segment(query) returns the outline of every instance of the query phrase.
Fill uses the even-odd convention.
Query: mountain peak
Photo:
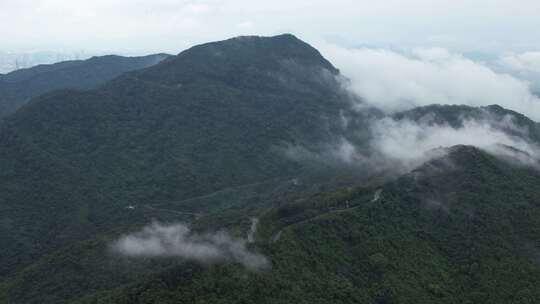
[[[315,50],[312,46],[292,34],[286,33],[282,34],[273,36],[263,36],[255,35],[239,36],[231,38],[226,40],[208,43],[209,44],[218,44],[230,42],[238,43],[246,45],[257,45],[272,44],[277,47],[292,47],[308,49]]]
[[[155,81],[159,79],[169,85],[185,84],[204,79],[217,79],[244,85],[256,77],[260,79],[263,74],[265,78],[270,74],[287,80],[292,76],[295,81],[305,81],[304,76],[316,74],[316,71],[325,71],[335,75],[339,72],[331,63],[322,56],[318,50],[291,34],[283,34],[271,37],[257,36],[241,36],[219,41],[207,43],[195,46],[180,53],[176,56],[155,66],[137,76],[146,80]]]
[[[312,46],[298,38],[292,34],[287,34],[283,34],[272,36],[263,36],[255,35],[239,36],[219,41],[210,42],[198,45],[180,53],[179,56],[191,50],[198,50],[209,47],[224,48],[233,46],[233,45],[245,47],[264,48],[270,48],[276,49],[281,48],[284,54],[287,51],[292,51],[289,49],[282,49],[292,47],[297,48],[297,50],[303,49],[305,51],[316,51]]]
[[[303,43],[303,41],[298,38],[294,35],[289,33],[283,33],[285,34],[281,34],[273,36],[248,35],[243,35],[235,37],[226,40],[238,40],[242,41],[265,40],[272,40],[276,41],[281,40],[281,41],[298,42]]]

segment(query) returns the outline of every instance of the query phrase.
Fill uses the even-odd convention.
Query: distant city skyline
[[[99,54],[89,53],[82,50],[77,51],[61,50],[55,51],[38,51],[16,52],[0,52],[0,73],[7,73],[15,70],[33,67],[33,66],[41,64],[48,64],[70,60],[83,60]]]

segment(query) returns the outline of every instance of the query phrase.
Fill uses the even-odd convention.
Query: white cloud
[[[434,158],[442,157],[448,152],[448,148],[458,145],[467,145],[474,146],[489,153],[519,164],[540,168],[540,147],[530,139],[528,127],[516,125],[513,115],[495,116],[486,110],[483,114],[475,118],[461,118],[459,123],[451,125],[438,119],[430,112],[414,121],[407,118],[397,119],[386,117],[372,121],[369,127],[370,136],[366,143],[358,146],[343,138],[330,145],[328,151],[316,155],[310,154],[297,147],[290,149],[289,156],[296,156],[295,160],[312,161],[323,161],[327,163],[338,160],[342,163],[356,166],[369,173],[384,173],[400,174],[408,172],[413,169]]]
[[[413,49],[412,53],[420,59],[424,61],[433,62],[441,62],[443,61],[452,59],[455,55],[451,54],[447,49],[441,48],[415,48],[417,49]]]
[[[499,73],[485,65],[466,58],[458,54],[454,54],[444,49],[417,49],[408,55],[389,50],[365,48],[355,49],[346,49],[331,45],[322,45],[323,52],[351,81],[348,85],[351,90],[365,99],[368,103],[387,111],[396,111],[405,110],[418,106],[433,104],[461,104],[473,106],[481,106],[496,104],[523,113],[536,120],[540,120],[540,99],[530,92],[529,84],[525,81],[505,73]]]
[[[457,145],[469,145],[477,147],[495,155],[515,157],[514,151],[504,147],[509,146],[524,152],[531,157],[526,159],[528,164],[535,162],[534,160],[539,158],[539,148],[534,144],[527,141],[520,137],[510,135],[497,126],[498,122],[468,120],[464,121],[462,127],[456,128],[446,125],[438,125],[425,122],[416,122],[409,120],[403,120],[397,121],[390,118],[386,118],[376,122],[372,127],[373,137],[371,144],[372,152],[389,163],[398,163],[409,170],[423,163],[427,160],[439,154],[433,152],[441,148],[445,148]],[[515,131],[520,129],[512,123],[511,119],[507,119],[504,123],[507,127]],[[526,129],[520,132],[527,133]]]
[[[239,263],[249,270],[259,270],[269,266],[269,262],[264,256],[250,251],[246,246],[246,241],[241,239],[237,239],[224,232],[200,234],[192,232],[186,225],[181,224],[167,225],[163,225],[159,223],[154,223],[143,228],[142,231],[124,236],[119,239],[112,244],[113,250],[125,256],[140,257],[180,257],[189,260],[205,263],[212,263],[225,262],[229,261]]]
[[[501,0],[450,1],[446,0],[386,0],[377,2],[365,0],[304,0],[284,1],[208,0],[0,0],[0,19],[5,26],[0,27],[3,48],[12,48],[34,46],[67,45],[77,48],[110,49],[148,48],[176,53],[193,44],[226,38],[245,33],[245,29],[237,26],[247,20],[255,22],[250,32],[269,35],[285,31],[291,31],[304,37],[320,38],[332,36],[341,36],[355,44],[375,44],[409,46],[430,46],[434,43],[447,47],[464,49],[507,48],[514,49],[539,45],[539,34],[534,31],[540,24],[536,14],[540,9],[540,2],[533,0],[523,0],[519,1]]]
[[[540,52],[527,52],[519,54],[513,54],[507,55],[502,57],[499,62],[502,66],[512,70],[520,72],[521,71],[537,73],[540,73]]]
[[[194,3],[186,6],[186,11],[193,13],[200,14],[211,12],[212,8],[210,5],[204,3]]]
[[[525,53],[509,54],[503,56],[495,63],[495,67],[502,71],[508,72],[529,83],[531,88],[536,94],[540,94],[540,52],[523,52]]]
[[[255,27],[255,23],[251,21],[246,21],[242,22],[238,24],[237,23],[237,27],[244,29],[253,29]]]

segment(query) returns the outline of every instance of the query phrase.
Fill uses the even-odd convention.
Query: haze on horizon
[[[176,54],[194,45],[241,35],[258,35],[269,36],[285,33],[291,33],[313,45],[351,80],[351,90],[369,102],[387,111],[405,110],[413,107],[435,103],[480,106],[496,103],[540,120],[539,94],[540,90],[540,35],[536,30],[540,24],[537,14],[540,9],[540,2],[532,0],[511,1],[507,0],[386,0],[375,2],[364,0],[309,1],[305,0],[262,2],[242,0],[84,0],[0,0],[0,19],[10,26],[0,27],[0,73],[23,67],[106,54],[139,55],[162,52]],[[14,51],[26,52],[49,51],[50,54],[36,53],[20,66],[20,56],[4,54]]]
[[[259,2],[243,0],[92,0],[0,0],[0,19],[5,26],[0,27],[0,52],[15,51],[56,50],[85,50],[96,53],[112,53],[136,55],[158,52],[176,53],[195,44],[241,35],[271,35],[290,32],[309,42],[323,41],[348,47],[369,46],[392,48],[440,47],[461,53],[497,53],[535,51],[540,50],[540,34],[536,30],[540,24],[537,13],[540,9],[540,2],[533,0],[512,1],[508,0],[407,0],[385,0],[376,2],[364,0],[338,0],[334,1],[310,0]]]

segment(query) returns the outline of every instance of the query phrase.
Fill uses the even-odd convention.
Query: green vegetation
[[[539,222],[540,175],[537,171],[511,165],[470,147],[455,147],[447,158],[434,161],[409,174],[381,187],[381,197],[376,201],[366,194],[376,192],[365,188],[344,190],[312,196],[298,202],[276,208],[262,217],[263,230],[258,234],[257,245],[271,258],[273,266],[269,272],[250,273],[235,265],[204,267],[193,265],[182,265],[154,276],[142,283],[84,299],[80,303],[288,303],[488,303],[536,303],[539,299],[540,266],[538,262]],[[281,236],[277,241],[269,236],[281,229]]]
[[[398,303],[537,303],[540,299],[540,174],[537,170],[505,162],[472,147],[453,147],[447,156],[432,161],[403,176],[389,179],[387,174],[376,175],[336,161],[327,148],[345,138],[361,146],[369,136],[369,120],[382,114],[375,110],[350,111],[350,98],[336,78],[339,72],[313,48],[289,34],[270,38],[244,37],[198,46],[147,69],[128,73],[89,91],[61,90],[40,96],[1,123],[0,135],[0,303]],[[260,220],[254,242],[247,246],[271,259],[272,269],[253,273],[234,263],[203,265],[175,258],[125,258],[111,251],[110,242],[155,220],[165,223],[185,222],[198,232],[226,229],[235,237],[245,237],[255,216]],[[510,112],[495,106],[486,109],[434,106],[395,115],[418,120],[427,113],[436,113],[438,121],[454,124],[463,116],[504,115]],[[517,124],[528,127],[534,141],[537,124],[520,115]]]
[[[87,60],[81,60],[69,61],[46,65],[39,65],[35,67],[15,71],[4,75],[0,74],[0,119],[14,112],[25,104],[31,99],[49,91],[60,89],[89,89],[106,82],[126,72],[145,68],[156,64],[169,56],[165,54],[157,54],[141,57],[132,57],[110,56],[94,57]]]

